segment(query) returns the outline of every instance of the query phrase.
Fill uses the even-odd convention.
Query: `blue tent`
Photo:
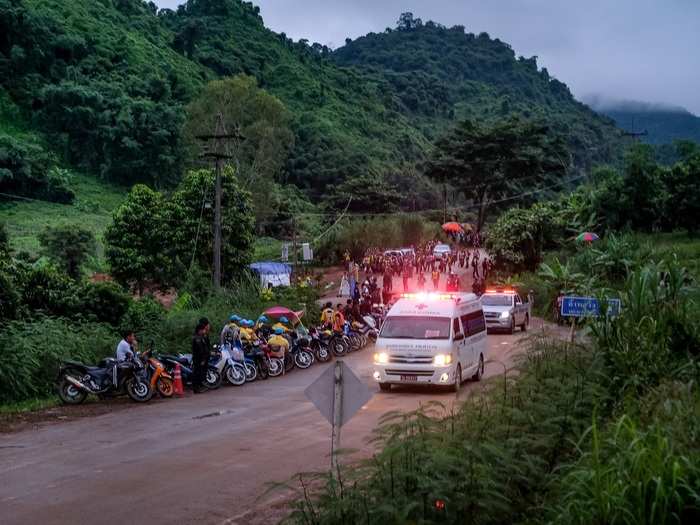
[[[257,262],[249,265],[249,268],[257,273],[260,277],[262,286],[266,287],[269,285],[274,286],[290,286],[290,278],[292,271],[291,265],[285,263],[275,262]]]

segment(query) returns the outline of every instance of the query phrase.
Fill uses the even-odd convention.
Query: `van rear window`
[[[391,316],[384,321],[380,335],[380,337],[386,338],[407,339],[449,339],[450,335],[450,318],[443,317]]]

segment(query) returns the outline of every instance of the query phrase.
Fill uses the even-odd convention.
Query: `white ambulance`
[[[454,392],[459,391],[462,381],[469,378],[477,381],[481,379],[487,357],[486,328],[482,307],[477,295],[470,293],[416,293],[402,295],[388,313],[376,343],[373,377],[382,391],[389,391],[392,384],[448,385]]]

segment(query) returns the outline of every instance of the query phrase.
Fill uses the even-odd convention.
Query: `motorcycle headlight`
[[[503,311],[500,316],[502,319],[506,319],[510,317],[510,311]]]

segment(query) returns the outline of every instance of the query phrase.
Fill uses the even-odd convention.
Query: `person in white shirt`
[[[130,330],[123,332],[123,339],[118,343],[116,351],[116,358],[118,362],[126,361],[128,359],[134,356],[135,348],[137,342],[136,337],[134,332]]]

